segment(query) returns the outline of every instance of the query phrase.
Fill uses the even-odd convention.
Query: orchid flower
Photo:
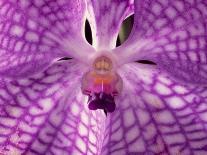
[[[0,112],[0,154],[7,155],[29,155],[33,154],[44,155],[118,155],[161,154],[202,155],[207,154],[207,92],[206,88],[207,80],[207,0],[201,0],[58,0],[0,0]],[[134,13],[134,21],[133,28],[127,40],[117,48],[116,43],[122,22]],[[87,18],[92,30],[92,46],[87,41],[84,34],[84,25]],[[139,60],[153,61],[156,65],[138,63]],[[72,59],[62,60],[67,57]]]

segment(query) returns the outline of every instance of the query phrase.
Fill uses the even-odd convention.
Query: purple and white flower
[[[0,0],[0,155],[30,155],[34,154],[43,155],[132,155],[152,154],[173,155],[177,154],[186,155],[207,155],[207,11],[207,0],[201,0],[61,0]],[[102,69],[109,65],[113,73],[112,79],[119,77],[119,87],[113,86],[103,90],[113,94],[113,90],[117,90],[116,95],[112,96],[115,101],[116,108],[113,113],[104,114],[102,109],[107,110],[102,107],[97,110],[90,110],[88,106],[88,96],[83,93],[84,84],[89,84],[86,74],[94,71],[93,65],[100,57],[103,64],[96,64]],[[134,23],[132,31],[128,39],[120,46],[116,48],[116,41],[123,20],[134,13]],[[85,40],[84,27],[87,18],[92,29],[93,44],[91,45]],[[155,65],[136,63],[140,60],[148,60],[157,64]],[[100,89],[92,86],[88,95]],[[68,60],[59,60],[66,57],[73,58]],[[103,57],[110,61],[103,61]],[[108,79],[108,74],[103,73]]]

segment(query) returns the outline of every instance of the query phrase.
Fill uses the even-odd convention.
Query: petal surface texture
[[[102,149],[102,155],[114,154],[114,155],[118,154],[122,155],[127,154],[183,154],[190,154],[199,155],[207,153],[207,107],[206,103],[207,97],[207,93],[206,88],[202,89],[203,88],[190,87],[179,84],[160,71],[156,69],[141,65],[133,64],[124,66],[121,74],[120,74],[125,82],[122,96],[116,100],[117,108],[114,113],[108,117],[106,128],[104,145]]]
[[[143,0],[145,1],[137,0],[135,3],[135,18],[134,27],[128,40],[119,48],[114,50],[117,55],[124,62],[136,61],[142,59],[150,60],[155,62],[163,69],[181,81],[197,84],[207,84],[207,71],[206,67],[207,61],[207,13],[207,1],[205,0],[192,1],[184,0]]]
[[[40,0],[1,0],[0,3],[0,76],[7,76],[24,77],[43,69],[50,64],[53,59],[65,56],[80,59],[93,50],[85,40],[83,29],[84,29],[83,25],[85,18],[85,5],[84,1],[78,0],[46,0],[48,1]]]
[[[115,47],[116,46],[116,42],[120,28],[122,21],[134,11],[134,0],[109,0],[105,1],[101,0],[87,0],[88,18],[89,21],[92,29],[93,41],[93,46],[99,50],[105,50],[103,49],[109,50]]]
[[[98,154],[98,149],[100,150],[101,145],[97,139],[101,141],[102,137],[101,132],[104,123],[103,118],[105,118],[104,114],[99,111],[99,112],[90,111],[87,107],[86,99],[82,94],[80,90],[80,79],[84,69],[83,65],[78,64],[71,61],[66,63],[57,63],[48,68],[44,73],[38,74],[31,78],[14,81],[10,81],[1,80],[0,97],[0,154],[8,155],[27,154],[36,154],[41,155],[50,154],[61,155],[72,154],[76,155],[81,154]]]

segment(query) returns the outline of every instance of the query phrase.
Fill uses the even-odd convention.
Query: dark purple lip
[[[89,95],[88,102],[88,106],[90,110],[92,110],[103,109],[106,115],[107,115],[108,111],[110,113],[114,112],[114,111],[116,107],[115,101],[114,100],[114,96],[110,95],[112,94],[107,94],[103,92],[99,92],[101,93],[94,93],[91,95]]]

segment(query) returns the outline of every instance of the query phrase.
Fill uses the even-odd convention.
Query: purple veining
[[[192,1],[190,2],[186,0],[178,1],[180,0],[172,1],[173,0],[161,1],[147,0],[143,2],[138,0],[135,3],[135,16],[134,27],[130,36],[128,40],[120,47],[113,50],[120,58],[126,60],[119,63],[133,62],[140,59],[145,59],[150,60],[160,65],[159,66],[162,70],[167,72],[171,74],[171,76],[175,78],[181,82],[186,82],[201,85],[206,85],[206,71],[205,67],[207,60],[206,49],[206,37],[207,33],[206,22],[207,14],[206,9],[207,5],[206,1]]]
[[[80,0],[0,0],[0,154],[6,155],[21,154],[36,154],[40,155],[51,154],[57,155],[64,154],[73,155],[86,154],[101,155],[118,154],[122,155],[129,154],[182,154],[203,155],[207,153],[207,93],[206,89],[207,79],[207,64],[206,45],[207,29],[206,25],[207,11],[207,2],[203,0],[124,0],[115,0],[101,1],[87,0],[87,2]],[[135,17],[134,27],[128,40],[119,47],[115,48],[117,37],[122,21],[133,12]],[[93,46],[88,44],[84,35],[84,23],[87,17],[91,25],[93,36]],[[87,73],[94,73],[97,68],[101,76],[97,78],[94,74],[89,76],[97,80],[90,82],[86,77]],[[141,64],[133,62],[144,59],[152,61],[157,65]],[[110,87],[105,87],[109,76],[107,71],[113,74],[112,79],[117,79],[110,83]],[[106,55],[112,61],[106,61],[102,56],[100,61],[94,61],[94,56]],[[100,89],[100,82],[105,80],[104,89]],[[64,57],[69,57],[73,59],[56,61]],[[98,83],[97,89],[92,85]],[[114,63],[116,67],[109,68]],[[95,63],[95,67],[90,66]]]

